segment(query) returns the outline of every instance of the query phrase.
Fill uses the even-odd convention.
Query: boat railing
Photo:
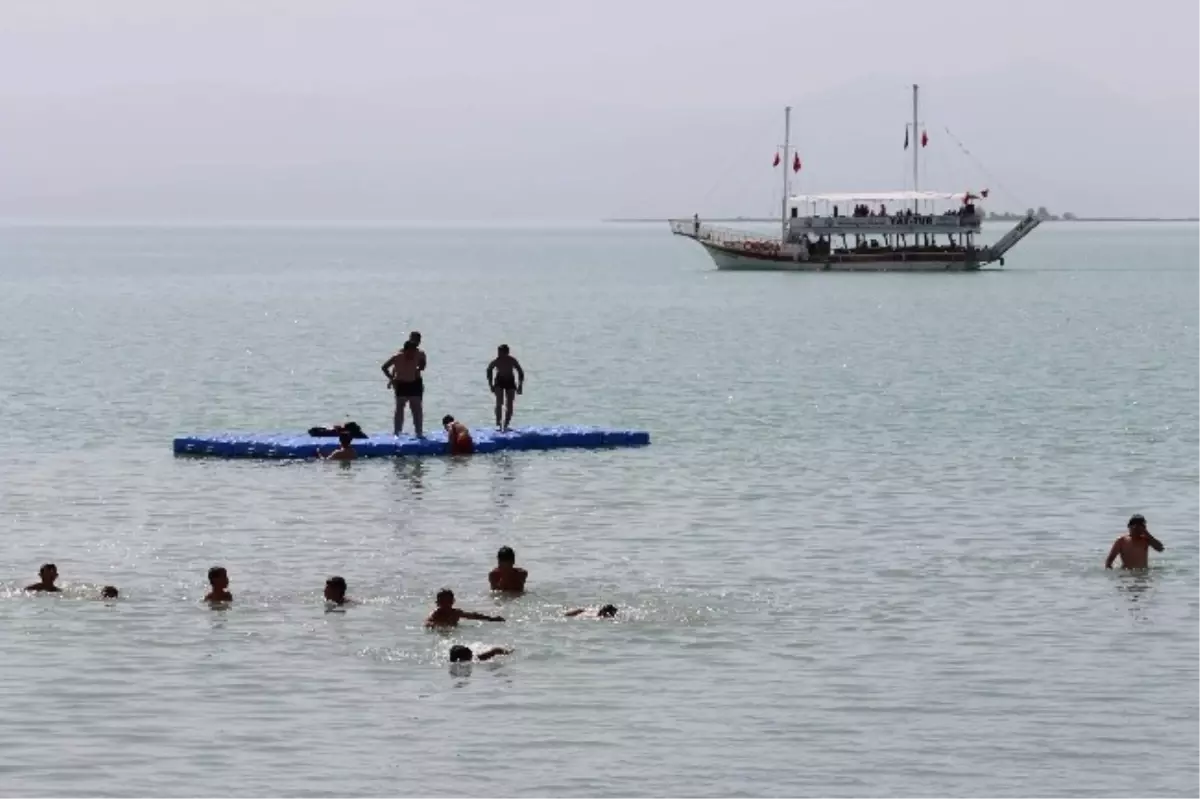
[[[982,217],[978,215],[945,214],[940,215],[890,216],[846,217],[820,216],[793,217],[789,219],[789,227],[813,231],[830,230],[839,232],[850,232],[864,230],[915,229],[930,232],[945,230],[950,231],[966,230],[978,231],[981,225]]]
[[[730,248],[741,249],[748,251],[758,251],[773,246],[777,249],[781,243],[780,236],[763,233],[759,233],[707,224],[702,222],[698,224],[693,218],[688,220],[671,220],[670,224],[672,233],[689,237],[705,243],[710,243]]]

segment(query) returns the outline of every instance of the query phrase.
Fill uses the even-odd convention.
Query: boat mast
[[[783,174],[783,194],[781,206],[781,242],[786,242],[787,238],[788,210],[789,186],[789,170],[791,166],[789,159],[790,139],[790,118],[791,106],[786,106],[785,111],[785,140],[783,148],[782,170]]]
[[[918,189],[918,156],[920,145],[918,130],[918,85],[913,83],[913,112],[912,133],[913,177],[913,186],[914,194]],[[914,196],[914,213],[919,212],[919,202]]]

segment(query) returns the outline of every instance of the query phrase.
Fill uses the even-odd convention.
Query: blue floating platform
[[[514,428],[504,433],[493,429],[475,429],[471,431],[476,454],[501,451],[568,449],[593,449],[647,446],[650,442],[649,433],[644,431],[573,426]],[[338,446],[336,438],[315,438],[304,434],[225,432],[176,437],[173,442],[175,454],[224,458],[291,459],[312,459],[319,454],[326,455]],[[397,437],[387,435],[355,440],[353,444],[359,458],[448,455],[446,433],[440,429],[421,440],[408,434]]]

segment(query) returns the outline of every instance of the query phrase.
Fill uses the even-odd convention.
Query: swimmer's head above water
[[[324,596],[325,600],[339,604],[345,603],[347,584],[344,578],[340,576],[334,576],[327,579],[324,590]]]
[[[1127,528],[1133,536],[1138,536],[1144,535],[1147,531],[1147,523],[1145,517],[1141,514],[1135,514],[1128,519]]]
[[[119,590],[114,586],[105,586],[102,590],[102,598],[107,599],[114,599],[119,597]]]
[[[455,603],[455,596],[453,591],[447,588],[443,588],[436,593],[435,602],[439,608],[451,608]]]
[[[613,617],[617,614],[618,610],[616,606],[611,604],[606,604],[597,611],[597,615],[604,618]]]
[[[499,564],[511,565],[515,563],[515,552],[510,546],[502,546],[498,551],[497,556],[497,560]]]
[[[227,590],[230,582],[227,571],[225,567],[215,566],[209,569],[208,574],[208,579],[211,587],[218,592]]]

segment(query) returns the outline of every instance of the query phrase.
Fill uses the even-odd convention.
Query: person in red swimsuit
[[[473,441],[468,428],[463,424],[455,420],[453,416],[447,415],[442,420],[443,426],[447,433],[448,438],[449,454],[454,455],[472,454],[474,450]]]

